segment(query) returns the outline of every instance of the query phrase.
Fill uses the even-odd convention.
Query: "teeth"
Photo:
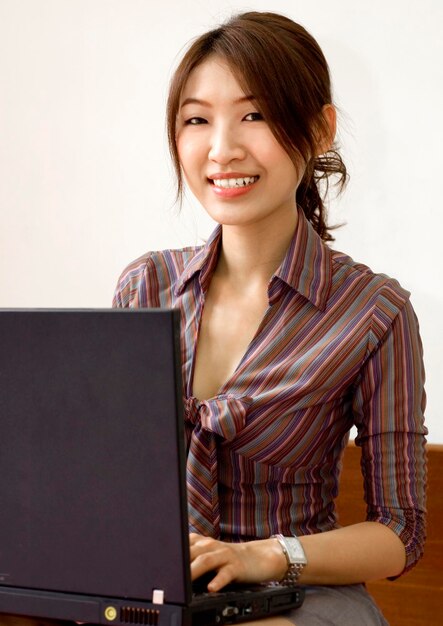
[[[222,179],[212,179],[215,186],[223,188],[234,188],[243,187],[252,184],[258,179],[258,175],[253,177],[236,178]]]

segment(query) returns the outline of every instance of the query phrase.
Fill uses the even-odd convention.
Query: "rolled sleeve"
[[[362,449],[361,463],[367,507],[367,520],[380,522],[391,528],[404,543],[406,552],[406,566],[403,573],[412,568],[423,554],[426,528],[426,459],[424,413],[425,403],[423,354],[416,316],[408,299],[390,325],[379,339],[364,367],[355,392],[353,404],[354,418],[358,431],[356,442]]]

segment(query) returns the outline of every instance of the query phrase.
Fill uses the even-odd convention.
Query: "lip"
[[[208,180],[220,179],[239,178],[243,178],[254,177],[258,175],[256,174],[252,174],[233,171],[234,172],[223,172],[225,173],[220,172],[214,173],[208,176]]]
[[[245,178],[249,177],[251,178],[255,176],[237,172],[230,172],[228,173],[218,173],[211,175],[212,176],[207,178],[211,189],[216,196],[221,199],[231,199],[246,195],[247,194],[256,187],[257,182],[259,182],[260,178],[258,175],[256,182],[243,187],[225,188],[216,186],[212,182],[213,179]]]

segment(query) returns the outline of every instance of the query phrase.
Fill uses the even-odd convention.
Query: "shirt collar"
[[[270,281],[268,289],[269,304],[273,304],[279,297],[286,286],[299,293],[321,310],[325,308],[332,281],[332,251],[322,240],[308,221],[302,210],[298,212],[298,222],[288,250],[282,263]],[[207,242],[197,253],[186,266],[177,283],[175,290],[177,296],[182,294],[188,282],[198,273],[202,290],[206,290],[217,263],[222,235],[222,229],[220,224],[213,232]]]
[[[285,258],[273,277],[269,286],[269,300],[271,304],[281,294],[281,281],[299,293],[321,310],[325,309],[332,282],[332,251],[323,241],[306,218],[303,211],[299,208],[297,225]]]
[[[188,282],[198,273],[201,286],[205,292],[211,276],[215,269],[219,254],[219,249],[221,241],[222,229],[221,225],[218,225],[206,243],[197,253],[186,266],[177,283],[175,290],[175,295],[178,296],[182,294]]]

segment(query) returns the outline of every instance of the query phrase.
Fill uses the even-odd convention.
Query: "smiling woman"
[[[332,231],[327,218],[327,185],[345,186],[346,169],[335,142],[336,114],[327,62],[317,42],[302,26],[276,13],[247,12],[236,16],[193,40],[172,77],[167,108],[168,140],[176,175],[178,199],[186,185],[218,224],[204,246],[148,252],[125,267],[115,290],[114,307],[175,308],[180,312],[183,397],[191,577],[207,580],[210,592],[217,592],[231,582],[274,582],[305,587],[303,606],[262,623],[271,626],[383,626],[386,621],[363,583],[383,578],[395,578],[410,570],[423,555],[426,521],[426,488],[424,368],[417,320],[407,291],[395,280],[332,248]],[[37,2],[24,21],[22,7],[12,28],[7,17],[15,10],[3,10],[3,40],[13,42],[10,66],[10,80],[5,83],[6,127],[15,116],[23,131],[9,136],[13,150],[6,151],[2,169],[7,172],[19,142],[17,176],[11,176],[10,208],[18,196],[30,207],[29,234],[38,242],[32,185],[25,195],[18,184],[31,172],[46,205],[56,177],[62,182],[73,224],[79,225],[76,194],[66,193],[65,176],[47,177],[59,154],[66,156],[66,134],[88,99],[97,103],[82,135],[97,131],[98,151],[70,150],[69,167],[82,160],[99,186],[110,177],[97,177],[95,167],[112,145],[114,155],[140,127],[121,125],[137,98],[132,89],[139,79],[147,39],[156,53],[164,48],[148,29],[162,31],[172,24],[167,10],[160,29],[150,3],[46,3],[52,7],[80,5],[81,37],[67,36],[70,20],[65,12],[60,27]],[[348,63],[352,53],[358,56],[358,35],[335,46],[337,64],[342,61],[364,117],[373,124],[374,149],[364,168],[379,196],[378,173],[391,170],[396,201],[404,204],[406,184],[394,184],[416,176],[418,211],[390,215],[388,201],[383,205],[384,231],[409,221],[415,229],[438,223],[424,205],[435,206],[434,198],[422,195],[430,171],[423,140],[401,160],[389,147],[407,153],[413,111],[429,110],[432,99],[422,76],[436,77],[432,64],[438,56],[430,37],[405,57],[412,29],[416,43],[424,40],[423,19],[408,18],[403,43],[392,34],[399,20],[394,9],[384,8],[382,18],[375,8],[371,30],[364,19],[348,32],[363,34],[372,65]],[[366,500],[366,520],[341,528],[336,509],[343,455],[352,427],[358,430],[356,441]],[[405,68],[405,82],[389,93],[392,116],[378,116],[379,102],[393,78],[395,65],[388,63],[389,47]],[[55,626],[53,621],[0,616],[0,626]],[[321,13],[320,25],[333,17],[334,37],[340,39],[340,10],[335,6]],[[38,68],[52,68],[50,60],[60,57],[54,75],[55,92],[49,92]],[[13,97],[21,75],[31,77],[18,107]],[[354,203],[369,216],[360,226],[378,222],[370,202]],[[78,59],[87,67],[96,54],[105,63],[77,76]],[[54,259],[69,255],[64,235],[50,267],[64,267]],[[435,136],[435,129],[415,123],[417,137]],[[96,286],[97,248],[86,276]],[[29,118],[38,125],[37,141],[28,144]],[[15,270],[8,281],[18,292],[26,291]],[[28,145],[40,166],[26,170]],[[34,35],[45,44],[43,57],[34,54]],[[26,246],[17,248],[27,270],[31,256]],[[306,15],[316,3],[289,3]],[[377,62],[385,72],[384,81],[372,81]],[[150,100],[160,80],[148,80],[146,86]],[[433,268],[421,271],[416,263],[413,268],[421,283]],[[135,163],[120,156],[114,160],[129,171]],[[60,108],[52,126],[51,93]],[[384,27],[384,48],[382,39],[365,36]],[[60,135],[59,153],[46,146]],[[54,216],[66,218],[54,196]],[[117,41],[106,40],[114,19]],[[108,206],[99,230],[111,223]],[[48,284],[63,283],[41,271]],[[143,162],[146,152],[134,152],[134,161]],[[155,167],[159,152],[148,148]],[[435,279],[428,282],[429,293],[435,294]],[[86,6],[92,6],[93,22],[88,21]],[[158,115],[146,115],[157,129]],[[417,167],[419,158],[426,164],[426,174]],[[58,37],[47,37],[50,23]],[[179,18],[182,7],[190,3],[175,3]],[[76,38],[84,45],[74,54]],[[186,29],[186,19],[173,20]],[[70,175],[75,189],[80,178]],[[152,204],[159,206],[151,186]],[[80,258],[74,245],[72,259]],[[404,248],[415,242],[408,236]],[[126,23],[127,41],[121,38]],[[178,29],[169,40],[180,38]],[[391,22],[381,19],[391,12]]]
[[[212,107],[210,102],[192,92],[200,76],[200,88],[209,90],[211,85],[218,86],[217,79],[226,80],[226,86],[232,87],[231,102],[243,106],[244,121],[265,121],[267,129],[302,175],[296,189],[296,200],[324,240],[332,240],[326,224],[325,208],[320,191],[320,182],[324,183],[323,191],[327,191],[328,179],[331,175],[338,175],[336,182],[342,189],[346,181],[346,168],[338,152],[331,148],[335,134],[335,110],[332,104],[331,85],[327,63],[319,46],[303,27],[282,16],[269,13],[250,13],[230,21],[229,25],[213,31],[195,41],[178,67],[171,82],[167,113],[169,144],[177,178],[178,197],[182,192],[182,165],[178,149],[177,132],[181,123],[201,124],[209,122],[201,110],[194,110],[195,116],[186,111],[186,121],[182,116],[182,108],[190,105]],[[222,73],[224,68],[225,76],[217,76],[212,72]]]
[[[167,118],[170,148],[177,176],[178,197],[185,182],[219,226],[204,247],[146,254],[124,270],[115,295],[115,306],[172,306],[181,309],[184,401],[188,456],[187,476],[192,577],[214,571],[208,589],[215,592],[231,581],[254,582],[283,579],[288,585],[297,580],[306,586],[306,600],[302,608],[268,622],[304,626],[327,623],[345,626],[386,624],[383,617],[361,582],[386,577],[396,577],[414,565],[423,551],[425,474],[423,410],[424,406],[422,353],[415,316],[407,292],[394,281],[325,246],[330,239],[323,194],[332,174],[342,187],[347,176],[345,167],[333,144],[336,120],[327,64],[317,43],[300,25],[273,13],[245,13],[194,40],[171,81]],[[334,507],[342,456],[352,424],[357,426],[368,507],[367,521],[340,529]]]
[[[312,626],[325,623],[346,626],[387,624],[362,582],[385,577],[396,577],[411,568],[422,555],[425,525],[424,380],[421,344],[409,295],[395,280],[374,272],[324,243],[333,240],[326,220],[325,194],[330,176],[343,188],[347,171],[334,145],[336,118],[327,63],[316,41],[301,26],[278,14],[253,12],[239,15],[193,41],[172,78],[167,111],[169,143],[177,177],[178,198],[185,182],[218,226],[205,246],[148,253],[128,266],[119,280],[114,301],[116,307],[177,307],[181,314],[191,572],[194,579],[213,571],[207,589],[216,592],[232,581],[251,582],[278,581],[305,584],[306,598],[302,608],[266,622],[273,625]],[[342,457],[352,425],[357,427],[368,511],[366,521],[340,529],[335,508]]]
[[[176,129],[176,138],[179,161],[189,187],[213,219],[227,225],[248,224],[281,214],[281,219],[287,219],[292,231],[297,217],[295,193],[305,169],[300,159],[297,169],[285,149],[281,146],[258,110],[254,98],[246,96],[227,64],[217,57],[212,57],[193,70],[184,88]],[[236,204],[230,201],[238,198]]]

